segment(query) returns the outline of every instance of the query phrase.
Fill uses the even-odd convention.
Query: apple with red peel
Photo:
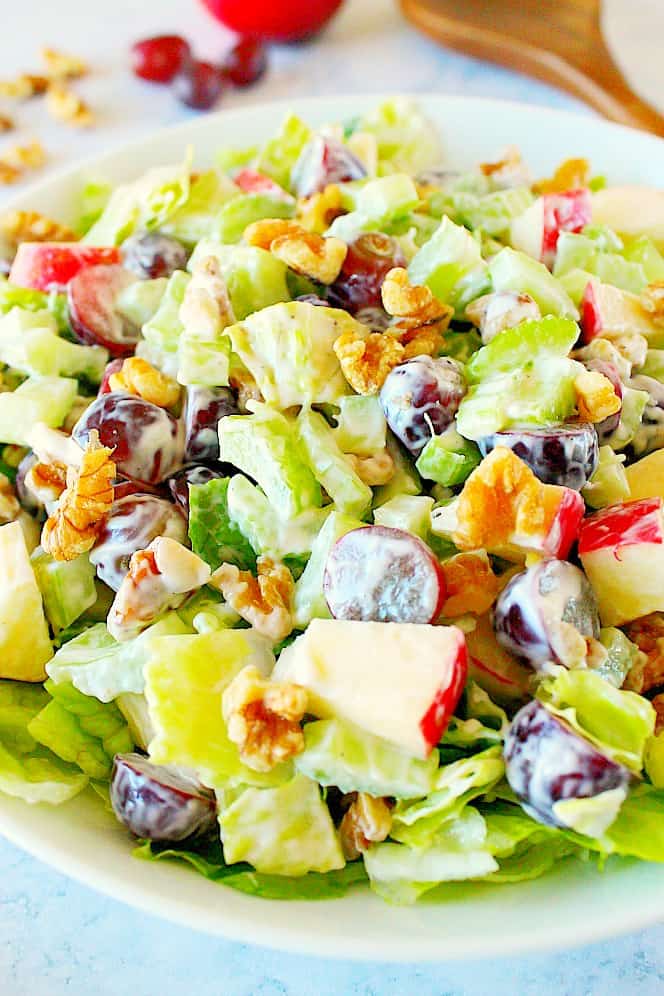
[[[413,756],[426,758],[439,741],[453,714],[467,678],[467,652],[464,634],[457,627],[413,624],[314,619],[306,631],[281,653],[274,671],[274,679],[301,684],[308,692],[308,712],[322,718],[338,717],[354,723],[365,730],[388,741]]]
[[[548,533],[543,539],[540,550],[545,555],[562,559],[566,558],[579,533],[579,528],[585,512],[585,502],[579,493],[569,488],[561,488],[562,494],[559,504]]]
[[[504,753],[507,780],[528,814],[541,823],[553,826],[566,827],[555,810],[555,804],[566,800],[591,798],[616,789],[626,793],[632,776],[625,767],[611,760],[565,722],[551,713],[535,699],[522,708],[513,719],[506,737]]]
[[[233,176],[233,182],[246,193],[251,193],[264,194],[290,200],[292,196],[271,178],[262,172],[249,168],[244,168]]]
[[[9,281],[16,286],[43,291],[62,291],[78,273],[85,268],[102,264],[117,264],[121,262],[120,250],[116,247],[98,247],[88,246],[77,243],[47,243],[25,242],[20,244],[10,270]]]
[[[308,197],[323,190],[329,185],[361,179],[366,176],[366,170],[363,164],[344,144],[330,136],[317,135],[309,141],[303,150],[293,170],[293,185],[298,197]]]
[[[245,0],[202,0],[212,14],[226,26],[239,35],[279,42],[299,41],[315,33],[330,19],[341,5],[342,0],[309,0],[305,3],[276,3],[271,0],[253,0],[249,3]]]
[[[558,240],[562,232],[579,233],[592,220],[592,206],[590,192],[584,188],[559,193],[545,194],[537,200],[521,215],[514,220],[511,227],[510,240],[513,247],[530,255],[551,267],[555,259]]]
[[[212,829],[216,821],[216,803],[213,793],[185,773],[173,767],[156,765],[137,752],[115,755],[110,787],[110,799],[113,810],[118,819],[137,837],[161,841],[180,841],[192,836]]]
[[[581,303],[581,317],[582,341],[585,345],[598,336],[609,337],[639,333],[647,338],[657,334],[658,329],[636,295],[594,278],[587,283]]]
[[[655,611],[664,611],[664,528],[663,499],[658,497],[613,505],[596,513],[584,521],[579,534],[579,555],[585,572],[597,598],[603,626],[619,626]]]
[[[468,669],[469,677],[488,693],[493,700],[502,706],[512,707],[525,701],[532,693],[533,671],[524,665],[498,643],[489,614],[478,617],[475,629],[465,634],[468,653]]]

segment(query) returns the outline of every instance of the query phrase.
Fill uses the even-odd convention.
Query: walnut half
[[[366,793],[359,792],[342,819],[340,833],[342,848],[347,859],[354,860],[374,843],[384,841],[389,835],[392,824],[391,807],[386,799],[373,797]]]

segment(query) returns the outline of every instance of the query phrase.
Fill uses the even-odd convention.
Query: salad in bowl
[[[563,859],[664,861],[664,197],[648,188],[611,187],[584,159],[565,159],[550,177],[533,177],[515,148],[464,173],[445,161],[434,129],[414,104],[395,99],[356,119],[314,130],[293,114],[259,147],[220,150],[214,169],[195,170],[191,155],[114,187],[92,180],[80,189],[79,218],[71,228],[36,212],[14,211],[0,219],[0,364],[0,790],[30,803],[58,805],[94,788],[127,831],[127,846],[142,860],[182,860],[212,880],[267,898],[332,898],[363,882],[390,903],[411,903],[452,881],[511,883],[544,875]]]

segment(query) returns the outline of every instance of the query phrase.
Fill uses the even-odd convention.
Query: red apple
[[[559,193],[545,194],[533,203],[529,209],[514,220],[511,229],[510,240],[514,248],[525,252],[551,267],[554,262],[558,240],[562,232],[579,233],[592,219],[591,196],[586,188]]]
[[[209,11],[227,27],[243,36],[281,42],[297,41],[315,33],[330,19],[341,5],[342,0],[310,0],[306,2],[292,3],[276,2],[268,0],[202,0]]]
[[[579,535],[579,555],[586,574],[597,596],[603,626],[618,626],[656,611],[664,611],[664,521],[661,498],[647,498],[642,500],[613,505],[594,514],[583,523]]]
[[[661,332],[654,323],[650,315],[643,307],[638,296],[594,278],[587,283],[581,303],[581,317],[582,339],[585,344],[598,336],[609,337],[637,333],[649,337]]]
[[[256,170],[249,168],[244,168],[237,173],[233,178],[234,182],[238,186],[246,193],[264,194],[290,200],[292,199],[290,194],[270,177]]]
[[[103,264],[117,264],[121,262],[120,250],[116,247],[95,247],[77,243],[47,243],[25,242],[20,244],[12,265],[8,281],[17,286],[44,291],[61,290],[83,269],[91,266]]]
[[[475,629],[465,634],[469,658],[468,663],[468,675],[489,694],[492,699],[502,705],[514,705],[525,701],[532,692],[532,670],[520,663],[517,659],[498,643],[491,621],[490,614],[478,618]]]

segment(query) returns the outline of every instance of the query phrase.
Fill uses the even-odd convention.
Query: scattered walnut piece
[[[25,478],[25,485],[38,501],[44,505],[56,502],[60,498],[66,487],[67,468],[64,464],[57,462],[37,462],[29,470]]]
[[[0,238],[15,251],[22,242],[62,242],[75,241],[79,238],[70,228],[37,212],[16,210],[7,212],[0,216]]]
[[[244,237],[248,244],[267,249],[294,271],[325,284],[331,284],[339,274],[347,253],[347,245],[335,237],[324,238],[315,232],[308,231],[297,222],[279,219],[266,219],[251,224],[245,231]]]
[[[67,472],[67,485],[54,512],[47,520],[43,528],[41,541],[43,548],[57,560],[72,560],[91,549],[111,509],[113,501],[113,482],[117,469],[111,458],[111,449],[100,445],[97,431],[91,431],[79,470],[70,467]]]
[[[397,338],[404,348],[402,361],[423,355],[436,356],[440,354],[443,344],[443,334],[449,324],[449,317],[438,321],[434,321],[420,326],[410,327],[411,323],[406,320],[390,327],[388,334]]]
[[[357,393],[367,395],[378,394],[388,375],[393,368],[403,361],[405,349],[397,339],[390,335],[379,333],[371,333],[365,339],[353,331],[341,335],[335,342],[333,347],[345,378]]]
[[[386,312],[392,316],[411,320],[419,326],[445,318],[449,321],[453,314],[453,309],[436,298],[427,286],[411,284],[407,269],[400,267],[395,267],[386,274],[381,289],[381,296]]]
[[[480,164],[479,169],[485,176],[489,177],[494,187],[504,189],[512,187],[530,184],[531,180],[528,169],[522,158],[520,150],[514,146],[510,146],[505,151],[504,156],[497,162]]]
[[[304,748],[304,735],[300,724],[307,708],[307,691],[300,686],[286,682],[274,682],[266,680],[255,666],[249,665],[239,672],[223,693],[222,709],[230,740],[238,746],[242,761],[253,770],[267,772],[280,763],[302,752]]]
[[[471,552],[460,553],[443,562],[442,566],[446,585],[446,598],[441,615],[450,618],[470,613],[480,615],[488,611],[493,604],[500,590],[500,581],[493,571],[486,551],[479,550]]]
[[[623,687],[642,694],[664,684],[664,613],[655,612],[627,624],[624,628],[627,638],[637,645],[643,656],[632,668],[625,680]]]
[[[72,79],[83,77],[88,74],[89,68],[86,62],[78,57],[44,46],[41,50],[41,56],[46,68],[49,79],[53,80]]]
[[[574,381],[574,387],[576,394],[576,402],[579,419],[585,422],[598,423],[621,409],[621,401],[616,394],[613,385],[609,379],[600,372],[586,370],[579,374]]]
[[[16,145],[9,148],[3,153],[1,158],[4,163],[14,167],[19,170],[30,169],[35,169],[44,165],[47,160],[47,154],[42,144],[36,140],[26,145]]]
[[[300,225],[307,230],[321,235],[327,230],[334,219],[344,213],[340,188],[335,184],[329,184],[320,192],[308,197],[299,199],[297,203],[297,220]]]
[[[13,119],[8,115],[0,112],[0,133],[8,132],[14,129],[15,125]]]
[[[652,699],[651,702],[656,712],[655,730],[654,731],[656,736],[664,730],[664,694],[659,694]]]
[[[210,584],[220,590],[226,602],[259,632],[277,642],[289,635],[293,628],[292,603],[294,592],[294,580],[288,568],[263,555],[257,561],[258,576],[254,577],[249,571],[240,571],[236,566],[224,563],[211,575]]]
[[[451,536],[458,548],[465,551],[483,549],[493,552],[509,549],[515,535],[523,537],[548,535],[560,502],[560,488],[541,483],[530,469],[512,450],[497,446],[469,476],[459,497],[456,528]]]
[[[641,296],[641,301],[644,307],[651,315],[655,322],[660,323],[664,323],[664,281],[657,281],[649,285],[643,292]]]
[[[87,104],[71,89],[61,82],[54,82],[49,85],[46,97],[47,111],[56,119],[72,126],[85,128],[91,126],[94,122],[93,114]]]
[[[365,793],[359,792],[342,819],[340,827],[340,835],[343,852],[347,860],[353,860],[369,849],[372,843],[383,841],[388,837],[392,824],[391,807],[386,799],[373,797]]]
[[[14,183],[21,177],[21,172],[14,167],[4,162],[0,158],[0,185],[9,185]]]
[[[13,486],[9,479],[4,474],[0,473],[0,523],[4,524],[14,521],[20,512],[20,506]]]
[[[109,385],[112,391],[123,391],[137,396],[147,401],[164,408],[168,408],[176,404],[180,397],[181,387],[174,379],[164,374],[142,358],[133,356],[125,359],[120,371],[111,375]]]
[[[46,76],[31,74],[21,74],[12,80],[0,81],[0,97],[20,100],[24,100],[43,93],[48,89],[49,84],[49,80]]]
[[[346,454],[347,458],[362,481],[372,487],[386,484],[392,479],[395,473],[395,464],[389,450],[385,449],[377,453],[367,456],[360,456],[353,454]]]
[[[586,187],[590,178],[590,163],[585,158],[572,158],[564,161],[558,166],[551,177],[537,182],[533,186],[534,191],[541,194],[558,193]]]

